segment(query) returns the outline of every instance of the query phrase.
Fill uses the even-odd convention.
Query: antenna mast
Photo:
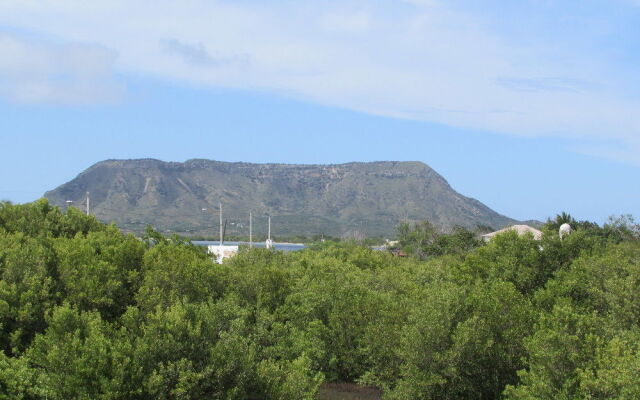
[[[269,214],[268,223],[268,238],[265,243],[265,248],[270,249],[273,247],[273,242],[271,238],[271,217]]]
[[[224,243],[224,238],[226,234],[226,229],[228,220],[225,219],[224,224],[223,232],[222,237],[223,238],[222,242]]]

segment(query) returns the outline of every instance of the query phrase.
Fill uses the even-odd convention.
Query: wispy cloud
[[[624,144],[606,142],[595,145],[583,145],[572,147],[575,152],[595,157],[609,159],[615,161],[634,165],[640,167],[640,160],[638,156],[638,149],[640,148],[640,144],[638,140],[632,140],[633,144],[629,145],[629,143]]]
[[[114,52],[98,45],[67,43],[63,44],[40,40],[25,36],[0,32],[0,94],[17,102],[24,103],[88,104],[116,102],[123,94],[124,87],[113,78],[113,66],[116,58]]]
[[[93,43],[79,53],[87,55],[90,47],[105,69],[91,76],[109,77],[113,63],[119,72],[145,74],[162,79],[183,81],[202,86],[264,90],[318,103],[382,115],[423,120],[472,129],[532,136],[555,135],[579,140],[596,139],[632,148],[640,161],[640,96],[628,87],[640,87],[637,76],[618,66],[606,47],[596,55],[584,48],[584,43],[599,42],[600,30],[589,31],[589,20],[582,25],[573,17],[570,27],[555,19],[548,24],[558,24],[554,32],[545,31],[545,41],[520,36],[519,30],[499,29],[486,19],[465,1],[445,2],[435,0],[311,2],[237,2],[198,0],[148,2],[59,0],[4,0],[0,5],[0,23],[34,31],[74,43]],[[55,89],[55,77],[75,68],[69,64],[21,81],[46,82]],[[119,52],[117,61],[105,48]]]
[[[203,66],[207,67],[216,66],[222,66],[232,64],[248,63],[248,57],[244,55],[218,56],[211,55],[204,45],[200,42],[192,44],[188,43],[185,43],[175,39],[161,41],[162,46],[167,54],[177,55],[183,59],[188,64],[196,66]]]
[[[546,91],[551,92],[570,92],[574,93],[587,92],[594,89],[595,84],[570,78],[555,77],[535,78],[508,78],[498,78],[497,83],[509,89],[526,92],[542,92]]]

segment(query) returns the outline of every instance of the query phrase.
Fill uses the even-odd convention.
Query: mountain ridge
[[[148,224],[161,230],[197,234],[216,234],[217,221],[213,213],[220,201],[223,205],[223,213],[230,222],[230,234],[248,234],[248,210],[254,211],[254,233],[260,234],[266,231],[262,219],[273,214],[274,231],[281,236],[322,234],[336,235],[392,236],[398,223],[404,221],[428,220],[445,231],[458,224],[469,228],[482,225],[498,228],[517,222],[492,210],[478,200],[464,196],[454,190],[447,180],[426,164],[419,161],[383,161],[334,164],[302,164],[227,162],[203,159],[190,159],[183,162],[167,162],[151,158],[139,159],[111,159],[98,162],[80,173],[77,177],[44,194],[54,205],[65,206],[67,200],[72,200],[74,205],[83,206],[86,192],[90,192],[91,211],[101,220],[115,223],[125,229],[139,232]]]

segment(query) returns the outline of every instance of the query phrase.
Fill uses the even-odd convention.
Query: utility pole
[[[273,246],[273,242],[271,239],[271,217],[269,214],[268,223],[268,237],[265,243],[265,248],[267,249],[271,249]]]
[[[90,213],[90,198],[88,190],[86,193],[86,215],[88,216]]]
[[[250,210],[249,217],[249,245],[251,249],[252,247],[252,213]]]
[[[220,242],[220,247],[221,247],[223,243],[223,238],[222,240],[223,234],[222,215],[222,205],[223,204],[219,203],[219,214],[220,232],[220,238],[219,236]]]

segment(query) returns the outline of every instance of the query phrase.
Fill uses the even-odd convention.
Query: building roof
[[[531,233],[536,241],[542,239],[542,231],[539,230],[527,225],[513,225],[494,232],[483,235],[481,236],[484,240],[488,241],[497,235],[509,231],[514,231],[521,236],[527,233]]]

